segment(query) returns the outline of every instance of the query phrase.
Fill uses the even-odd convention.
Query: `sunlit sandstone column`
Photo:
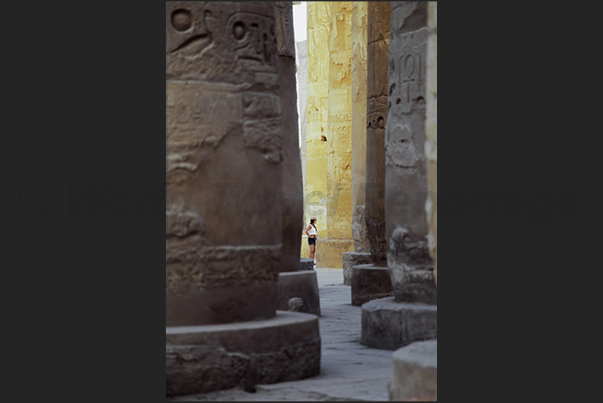
[[[367,12],[368,2],[364,1],[352,2],[352,22],[351,26],[352,40],[352,53],[351,76],[352,98],[352,179],[351,187],[352,207],[352,233],[354,241],[355,252],[360,253],[369,252],[370,248],[367,237],[366,224],[364,217],[366,170],[366,123],[367,59]]]
[[[328,149],[327,166],[327,207],[328,237],[319,238],[317,246],[317,265],[324,267],[342,268],[342,253],[354,250],[351,228],[351,83],[351,30],[352,2],[332,2],[329,36],[328,112],[328,122],[327,145]]]
[[[306,85],[307,91],[306,118],[307,118],[306,135],[306,209],[305,226],[307,226],[311,216],[316,216],[319,230],[319,241],[329,236],[329,230],[327,216],[327,146],[328,124],[328,103],[329,43],[330,13],[333,2],[307,2],[307,19],[308,23],[307,40],[307,54],[308,72]]]
[[[167,2],[166,7],[167,172],[166,217],[166,394],[174,395],[212,391],[241,385],[252,391],[255,384],[300,379],[319,373],[320,345],[316,316],[298,313],[276,311],[277,278],[281,267],[282,219],[281,181],[283,168],[281,110],[278,81],[276,34],[273,2]]]
[[[352,176],[351,184],[352,214],[352,235],[354,242],[354,251],[342,253],[343,275],[344,284],[352,285],[352,268],[356,265],[372,263],[372,259],[365,218],[366,168],[366,117],[367,65],[367,14],[368,2],[362,2],[352,2],[352,21],[351,25],[352,45],[351,85],[352,93]]]

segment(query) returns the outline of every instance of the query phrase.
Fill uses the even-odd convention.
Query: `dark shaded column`
[[[391,11],[390,2],[369,2],[368,9],[368,47],[367,70],[367,105],[366,176],[366,221],[371,252],[375,266],[386,266],[385,212],[384,207],[385,185],[385,151],[384,140],[387,115],[388,64]]]
[[[388,243],[388,265],[397,302],[421,302],[435,304],[437,300],[433,269],[433,262],[430,256],[427,241],[428,229],[425,208],[427,196],[427,175],[425,150],[426,88],[427,8],[429,2],[393,2],[389,66],[388,120],[385,141],[386,155],[385,198],[386,224]]]
[[[274,317],[277,276],[281,269],[282,211],[280,200],[282,165],[281,105],[278,83],[274,7],[272,3],[235,2],[167,2],[166,6],[167,114],[166,306],[166,326],[187,326],[265,319]]]

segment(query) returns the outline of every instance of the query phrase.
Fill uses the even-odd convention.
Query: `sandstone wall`
[[[427,179],[429,192],[426,207],[429,231],[429,236],[428,234],[430,253],[435,265],[434,275],[437,286],[437,2],[431,1],[428,7],[428,25],[429,29],[427,49],[427,100],[426,111],[427,115],[426,126],[426,133],[427,141],[425,144],[425,150],[427,161]]]

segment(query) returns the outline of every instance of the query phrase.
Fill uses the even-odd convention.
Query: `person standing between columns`
[[[308,226],[306,230],[306,234],[308,235],[308,242],[310,250],[310,254],[309,258],[314,259],[314,265],[316,265],[315,256],[315,248],[317,236],[317,230],[315,225],[316,219],[317,221],[316,217],[311,217],[310,221],[310,225]]]

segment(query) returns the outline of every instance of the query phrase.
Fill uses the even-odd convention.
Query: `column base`
[[[393,373],[393,377],[389,385],[389,401],[437,401],[437,340],[429,340],[431,341],[418,342],[397,350],[392,354]]]
[[[320,306],[317,276],[316,272],[312,269],[311,271],[285,272],[279,273],[279,277],[277,287],[277,295],[276,302],[278,310],[302,312],[320,316]]]
[[[166,396],[175,396],[216,391],[241,386],[248,391],[254,391],[257,384],[266,384],[303,379],[318,375],[320,371],[321,348],[317,316],[303,313],[277,311],[276,317],[268,320],[188,327],[166,327]]]
[[[357,265],[372,264],[373,261],[372,256],[370,253],[346,252],[342,254],[343,271],[344,285],[352,285],[352,267]]]
[[[399,303],[394,301],[394,297],[377,299],[362,305],[361,332],[360,344],[373,348],[387,350],[395,350],[414,342],[428,340],[437,338],[437,305],[430,305],[418,303]]]
[[[309,258],[300,258],[300,266],[299,270],[301,271],[308,270],[314,270],[314,260]]]
[[[391,278],[387,267],[378,267],[371,264],[352,266],[351,293],[352,305],[360,306],[372,300],[385,298],[394,295],[393,287],[391,282]]]

